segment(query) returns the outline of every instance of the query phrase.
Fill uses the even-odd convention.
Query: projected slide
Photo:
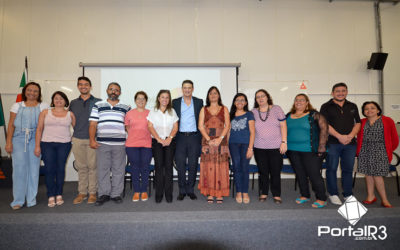
[[[89,67],[85,69],[85,75],[89,77],[96,85],[100,84],[100,88],[96,91],[102,99],[107,99],[106,88],[110,82],[117,82],[121,85],[122,93],[120,97],[121,102],[135,107],[134,100],[134,96],[137,91],[145,91],[148,95],[149,99],[147,104],[147,108],[153,108],[155,104],[157,94],[160,89],[167,89],[171,91],[172,98],[176,98],[181,96],[181,84],[183,80],[189,79],[194,82],[194,96],[205,100],[208,89],[212,86],[216,86],[220,89],[223,102],[226,106],[230,107],[233,96],[236,94],[236,67]]]

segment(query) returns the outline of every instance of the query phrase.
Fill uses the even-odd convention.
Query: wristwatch
[[[222,139],[224,139],[224,136],[219,137]]]
[[[281,140],[283,141],[280,142],[286,144],[288,142],[286,141]]]

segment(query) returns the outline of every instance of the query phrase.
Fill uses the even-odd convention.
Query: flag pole
[[[4,136],[6,140],[7,138],[7,131],[5,118],[4,114],[4,110],[2,100],[1,93],[0,96],[0,101],[1,111],[0,111],[3,116],[2,119],[3,117],[4,125],[3,127],[4,131]],[[2,157],[1,152],[0,150],[0,157]]]
[[[28,60],[26,55],[25,57],[25,62],[26,76],[26,82],[29,82],[28,71]]]

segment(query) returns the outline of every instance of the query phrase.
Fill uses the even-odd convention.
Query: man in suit
[[[179,118],[179,128],[176,140],[175,162],[177,167],[178,175],[179,194],[177,200],[182,201],[187,194],[192,201],[198,199],[194,193],[194,187],[196,179],[198,162],[198,158],[200,154],[201,142],[201,135],[198,129],[198,120],[200,111],[203,106],[203,100],[192,96],[194,88],[193,82],[190,80],[184,80],[182,84],[182,90],[183,96],[172,101],[173,107]],[[188,167],[188,176],[186,179],[186,175],[187,165]]]

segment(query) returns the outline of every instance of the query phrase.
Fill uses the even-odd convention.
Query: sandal
[[[217,198],[216,201],[217,204],[222,204],[223,202],[223,198],[221,197],[222,198]]]
[[[61,195],[57,195],[59,196],[56,196],[56,204],[59,206],[63,204],[64,202],[64,200],[63,200]]]
[[[212,196],[208,196],[207,199],[208,204],[213,204],[214,202],[214,197]]]
[[[280,199],[274,198],[273,199],[275,204],[282,204],[282,200],[279,198]]]
[[[246,204],[250,203],[250,198],[247,194],[247,197],[243,197],[243,203]]]
[[[314,202],[312,205],[313,208],[323,208],[327,206],[327,202],[325,200],[323,204],[321,204],[318,202]]]
[[[265,197],[259,196],[259,201],[261,202],[265,202],[266,201],[268,196],[266,194]]]
[[[240,195],[236,195],[236,202],[240,204],[241,203],[243,202],[243,198],[241,194]]]
[[[13,211],[14,210],[18,210],[22,208],[22,206],[20,205],[16,205],[12,206]]]
[[[300,198],[302,197],[296,199],[296,201],[297,204],[302,204],[307,202],[311,200],[309,198],[303,199]]]
[[[56,203],[55,202],[55,198],[54,197],[50,197],[48,200],[48,207],[55,207]]]

